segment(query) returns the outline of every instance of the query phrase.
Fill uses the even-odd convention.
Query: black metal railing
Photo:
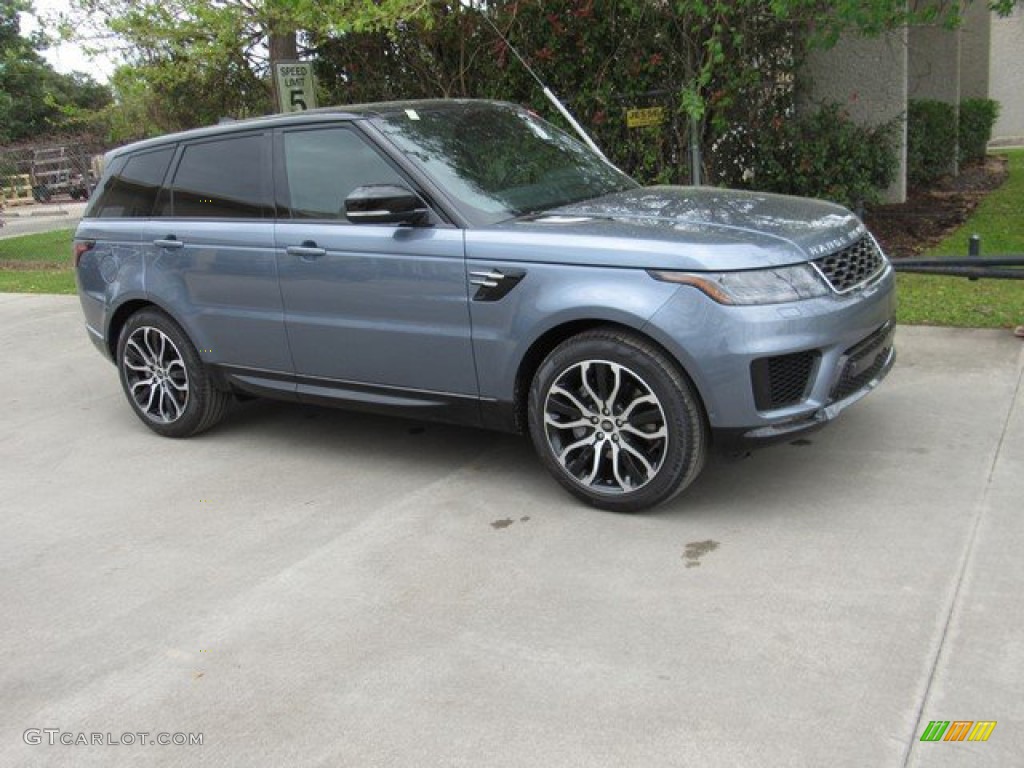
[[[892,265],[897,272],[940,275],[968,278],[972,280],[983,279],[1024,279],[1024,255],[1002,254],[992,257],[981,257],[981,238],[975,235],[970,238],[967,258],[950,258],[892,259]]]

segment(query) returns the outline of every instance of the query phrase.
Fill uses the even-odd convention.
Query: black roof
[[[334,121],[338,119],[364,119],[368,117],[387,115],[408,110],[428,112],[445,111],[458,111],[485,106],[513,106],[508,103],[488,100],[462,99],[420,99],[325,107],[288,114],[275,114],[239,120],[227,120],[218,124],[165,135],[132,143],[115,149],[109,153],[108,158],[116,157],[126,152],[152,148],[182,140],[227,134],[250,129]]]

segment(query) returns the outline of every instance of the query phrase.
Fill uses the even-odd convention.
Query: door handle
[[[168,235],[165,239],[157,239],[153,241],[155,246],[170,249],[178,249],[182,248],[184,244],[182,241],[178,240],[172,235]]]
[[[314,241],[304,241],[301,245],[295,246],[287,246],[286,253],[290,255],[299,256],[305,259],[314,259],[326,255],[326,249],[317,246]]]

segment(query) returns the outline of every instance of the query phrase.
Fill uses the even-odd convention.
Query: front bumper
[[[794,439],[798,435],[820,428],[876,387],[886,376],[896,360],[893,343],[895,306],[894,277],[891,268],[865,288],[849,294],[777,305],[737,307],[717,304],[695,289],[684,286],[659,310],[645,329],[677,357],[693,381],[703,401],[717,447],[727,451],[744,450],[750,446]]]

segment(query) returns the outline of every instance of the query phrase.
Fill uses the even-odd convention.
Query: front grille
[[[871,236],[866,235],[849,247],[813,261],[813,263],[836,293],[845,293],[868,281],[884,269],[885,261],[883,254]]]
[[[792,354],[756,359],[751,364],[751,372],[756,408],[760,410],[770,410],[784,407],[798,403],[806,397],[809,381],[820,354],[816,351],[805,351]]]
[[[890,356],[892,345],[893,324],[888,323],[862,341],[845,351],[846,362],[838,380],[830,394],[830,402],[841,400],[860,390],[879,374]]]

